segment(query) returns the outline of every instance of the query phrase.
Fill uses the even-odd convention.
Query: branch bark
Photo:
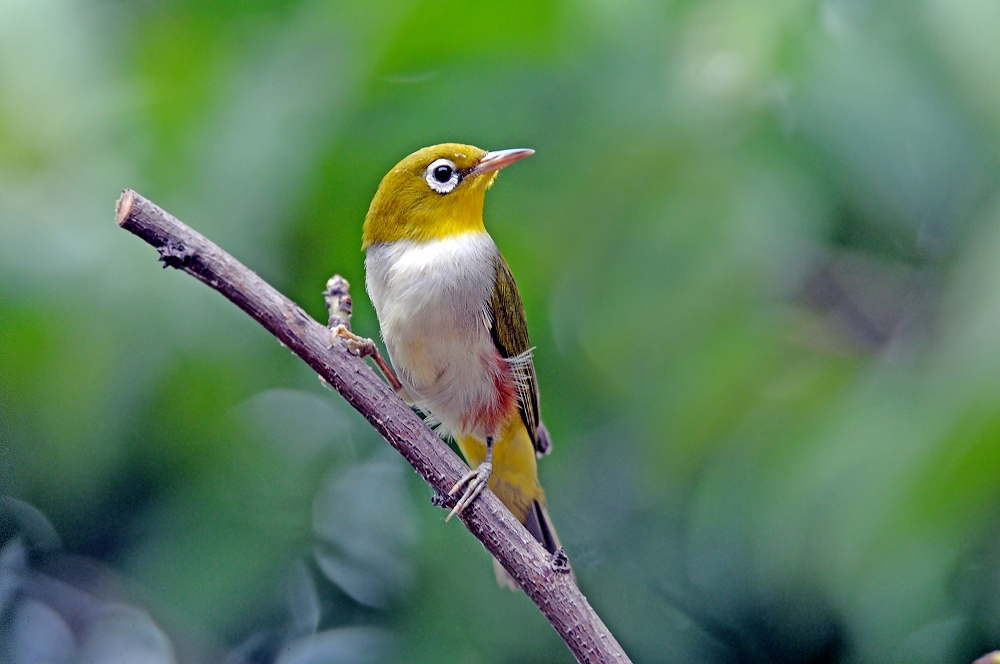
[[[311,318],[306,312],[212,242],[132,190],[125,189],[117,203],[117,224],[156,248],[164,265],[182,270],[224,295],[287,346],[348,401],[413,467],[442,497],[467,470],[465,463],[360,359],[350,353],[342,339],[331,345],[330,330]],[[499,561],[543,613],[579,661],[589,663],[630,662],[627,656],[573,581],[566,556],[560,551],[550,556],[490,491],[485,491],[458,516],[468,529]]]

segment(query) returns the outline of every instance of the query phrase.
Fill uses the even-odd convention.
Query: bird
[[[522,299],[508,265],[483,224],[484,196],[503,168],[535,153],[530,149],[485,150],[466,144],[447,143],[419,149],[399,162],[382,178],[364,220],[362,248],[365,253],[366,289],[377,314],[381,336],[399,381],[393,385],[405,402],[419,410],[442,437],[454,439],[471,469],[448,493],[458,499],[447,519],[460,512],[487,486],[550,554],[561,546],[548,515],[544,492],[538,480],[537,460],[551,451],[550,435],[541,420],[538,387]],[[517,588],[507,572],[493,560],[499,585]]]

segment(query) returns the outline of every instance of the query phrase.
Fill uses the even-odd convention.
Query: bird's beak
[[[506,166],[531,155],[535,153],[534,149],[519,148],[487,152],[471,172],[470,175],[480,175],[498,170]]]

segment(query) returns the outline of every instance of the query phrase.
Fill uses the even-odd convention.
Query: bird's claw
[[[400,393],[402,385],[390,366],[382,356],[375,343],[372,339],[361,337],[353,333],[342,323],[331,329],[330,343],[332,348],[338,337],[343,337],[349,352],[358,357],[371,357],[380,371],[395,392]]]
[[[353,354],[360,357],[372,356],[378,351],[372,339],[361,337],[353,333],[345,325],[341,324],[331,330],[331,345],[334,343],[337,337],[344,337],[348,350]]]
[[[453,497],[461,487],[467,485],[465,491],[446,518],[446,522],[453,516],[459,513],[479,495],[486,486],[492,474],[492,463],[484,462],[475,469],[471,470],[458,481],[447,494]]]

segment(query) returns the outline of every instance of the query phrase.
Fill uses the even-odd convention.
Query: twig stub
[[[328,326],[332,329],[342,325],[348,330],[351,330],[352,300],[349,293],[350,283],[338,273],[329,279],[323,292],[325,301],[329,314],[329,321]]]

